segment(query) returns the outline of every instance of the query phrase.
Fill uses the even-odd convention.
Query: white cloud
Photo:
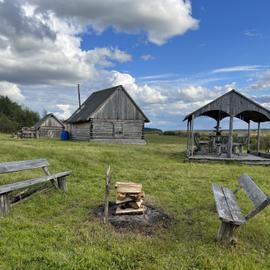
[[[84,52],[80,47],[81,40],[78,34],[82,32],[84,27],[70,20],[66,20],[58,17],[50,11],[44,11],[28,2],[21,5],[16,0],[0,3],[0,79],[22,84],[71,84],[96,77],[98,72],[98,66],[109,66],[116,62],[125,62],[131,60],[131,55],[116,48],[98,48]]]
[[[8,81],[0,81],[0,95],[3,96],[8,96],[10,99],[19,103],[22,103],[24,100],[25,99],[21,92],[20,88],[15,84],[7,82]]]
[[[132,56],[129,54],[116,48],[109,48],[103,47],[105,48],[96,48],[92,50],[87,52],[87,61],[93,65],[100,66],[108,67],[113,65],[112,61],[116,61],[122,63],[127,62],[132,60]]]
[[[120,32],[135,33],[145,32],[149,41],[156,44],[161,45],[174,36],[181,35],[190,30],[194,30],[198,28],[198,20],[194,19],[191,14],[192,9],[190,0],[142,0],[138,1],[130,0],[105,0],[101,1],[91,0],[78,0],[75,2],[71,0],[45,0],[29,0],[45,11],[51,10],[60,17],[67,19],[72,18],[76,18],[79,23],[84,26],[88,25],[92,27],[96,32],[103,32],[106,28],[111,27]]]
[[[55,115],[60,119],[64,120],[68,118],[72,113],[72,109],[70,104],[57,104],[56,107],[61,111],[55,112]]]
[[[251,30],[246,30],[244,33],[244,35],[251,38],[258,37],[262,37],[262,35],[257,31],[253,29],[249,29]]]
[[[118,85],[120,84],[124,86],[128,91],[135,99],[136,100],[141,103],[150,104],[162,103],[166,100],[166,96],[162,94],[162,90],[152,87],[151,87],[146,84],[142,85],[138,85],[136,82],[135,78],[130,75],[131,74],[116,72],[118,71],[113,71],[109,80],[112,86],[113,85]]]
[[[270,89],[270,70],[267,70],[257,75],[256,79],[255,77],[255,82],[250,85],[250,88],[255,90],[259,90]]]
[[[142,55],[141,58],[142,60],[147,61],[153,60],[156,58],[150,54],[145,54],[147,55]]]
[[[216,97],[217,94],[215,92],[211,91],[204,87],[200,86],[192,86],[192,85],[180,89],[177,91],[178,93],[179,98],[184,102],[192,102],[205,100],[209,98],[213,98]]]
[[[237,72],[241,72],[254,71],[258,70],[261,66],[257,65],[245,65],[241,66],[236,66],[221,68],[213,70],[212,73],[226,73]]]

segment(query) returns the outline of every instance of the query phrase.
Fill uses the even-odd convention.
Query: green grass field
[[[184,161],[185,140],[172,136],[147,135],[147,146],[108,145],[84,142],[64,142],[56,140],[18,140],[5,135],[0,135],[0,162],[27,159],[48,158],[52,173],[72,169],[73,175],[68,178],[69,190],[67,194],[54,190],[36,194],[30,199],[15,206],[7,217],[0,219],[0,268],[5,270],[14,269],[98,269],[204,269],[270,269],[270,208],[265,209],[237,232],[238,243],[236,247],[224,247],[214,241],[219,224],[215,209],[211,187],[213,181],[235,189],[237,183],[236,179],[244,172],[250,174],[264,191],[270,195],[270,176],[269,167],[259,166],[247,166],[235,164],[207,164],[189,163]],[[143,183],[147,199],[174,217],[176,221],[169,229],[157,229],[153,237],[131,232],[122,233],[116,232],[111,226],[102,224],[92,213],[92,209],[103,202],[104,194],[104,174],[109,163],[114,171],[113,181],[131,181]],[[1,183],[5,183],[36,176],[39,171],[2,175],[0,179]],[[247,211],[250,206],[242,195],[240,205]],[[112,191],[111,200],[116,195]]]

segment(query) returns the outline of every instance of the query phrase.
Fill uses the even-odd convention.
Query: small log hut
[[[34,125],[34,129],[36,133],[36,137],[39,138],[39,137],[52,138],[60,138],[60,135],[62,131],[63,131],[65,127],[63,123],[52,113],[50,113],[46,115],[39,121]]]
[[[234,118],[240,119],[246,122],[248,126],[247,139],[247,153],[250,153],[250,125],[251,121],[257,123],[257,150],[254,154],[258,157],[259,156],[269,157],[260,153],[260,124],[263,122],[270,121],[270,111],[254,101],[233,89],[209,103],[189,114],[185,117],[183,121],[187,121],[187,157],[191,160],[201,159],[210,160],[218,160],[222,159],[227,160],[242,160],[246,161],[253,160],[260,162],[263,159],[251,158],[245,155],[234,155],[233,127],[234,123]],[[201,116],[206,116],[216,120],[216,133],[217,137],[221,134],[220,129],[220,121],[229,116],[229,127],[225,149],[225,153],[221,156],[221,151],[217,145],[218,152],[213,153],[207,153],[196,155],[194,151],[194,145],[196,141],[194,137],[194,119]],[[267,165],[269,163],[268,159]]]
[[[150,121],[143,112],[127,92],[122,85],[119,85],[114,87],[94,92],[88,98],[73,114],[67,121],[68,125],[68,129],[71,135],[71,138],[75,140],[91,140],[115,143],[145,144],[144,137],[144,124]]]

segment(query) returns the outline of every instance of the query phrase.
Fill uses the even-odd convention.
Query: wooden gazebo
[[[233,139],[233,122],[235,117],[244,121],[248,124],[247,145],[248,153],[250,148],[250,125],[251,121],[258,123],[257,136],[257,153],[261,152],[260,151],[260,124],[263,122],[270,121],[270,111],[254,101],[240,93],[235,90],[232,90],[228,92],[209,103],[193,112],[187,115],[184,119],[185,122],[187,119],[187,132],[188,136],[187,145],[187,157],[193,157],[194,153],[194,121],[196,117],[203,116],[207,116],[216,120],[216,134],[219,135],[220,133],[220,121],[225,118],[229,116],[229,127],[228,136],[226,144],[226,159],[233,158],[233,148],[234,144]]]

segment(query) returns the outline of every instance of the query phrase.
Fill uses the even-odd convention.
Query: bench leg
[[[9,198],[7,193],[5,194],[1,194],[0,197],[0,217],[2,217],[6,215],[10,212],[10,203]]]
[[[58,184],[58,188],[63,190],[63,191],[67,192],[67,186],[66,177],[61,177],[57,179]]]
[[[232,239],[233,233],[238,226],[237,226],[233,224],[222,222],[219,228],[217,235],[217,241],[229,244],[231,244],[233,239],[233,237]]]

